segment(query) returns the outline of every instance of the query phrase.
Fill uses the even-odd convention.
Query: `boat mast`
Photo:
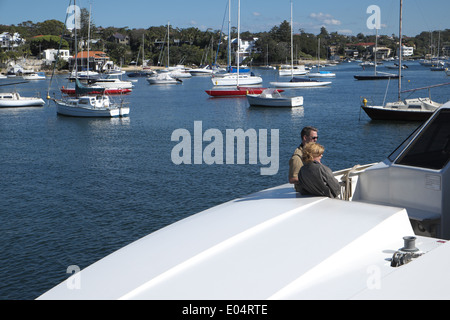
[[[89,78],[90,73],[89,69],[90,65],[89,61],[90,59],[90,35],[91,17],[91,3],[90,5],[89,18],[88,31],[88,35],[87,52],[87,77]]]
[[[318,72],[320,72],[320,37],[318,37],[318,54],[317,52],[318,56]]]
[[[398,79],[398,101],[401,101],[401,80],[402,60],[402,14],[402,8],[403,0],[400,0],[400,6],[399,25],[399,68],[398,72],[399,76]]]
[[[170,48],[169,42],[170,44],[169,40],[170,42],[169,35],[170,23],[168,20],[168,25],[167,36],[168,42],[167,46],[168,50],[167,61],[167,68],[169,68],[169,59],[170,53],[169,46]]]
[[[377,26],[375,26],[376,32],[376,41],[375,45],[374,60],[374,75],[378,74],[377,73],[377,44],[378,34],[378,30]]]
[[[228,67],[230,70],[231,73],[231,0],[229,0],[228,3],[228,54],[227,58],[228,62]]]
[[[78,78],[77,73],[78,65],[77,67],[78,56],[77,58],[78,53],[77,46],[78,45],[77,40],[77,24],[76,13],[74,22],[75,20],[74,26],[75,32],[74,36],[75,44],[75,79],[76,79]],[[76,10],[76,0],[74,0],[74,10]]]
[[[292,0],[291,1],[291,12],[290,23],[291,31],[290,29],[291,43],[291,74],[291,78],[293,78],[293,17],[292,19],[293,13],[292,15],[293,8],[293,4]]]
[[[240,0],[238,0],[238,35],[237,39],[238,43],[237,50],[237,86],[239,86],[239,75],[240,71],[239,67],[240,63]]]

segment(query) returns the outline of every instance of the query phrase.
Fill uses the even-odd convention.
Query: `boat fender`
[[[415,247],[415,242],[416,238],[412,236],[405,236],[407,237],[403,237],[404,241],[404,247],[394,253],[391,260],[391,267],[399,267],[408,263],[420,257],[423,253],[419,251],[419,249]]]
[[[364,97],[363,102],[364,107],[368,106],[367,105],[367,99],[365,98]]]

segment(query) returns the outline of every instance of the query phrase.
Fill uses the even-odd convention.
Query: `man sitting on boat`
[[[298,188],[298,174],[300,170],[303,165],[302,157],[303,153],[302,151],[304,147],[308,143],[317,141],[318,137],[318,129],[311,126],[307,126],[302,129],[301,134],[301,139],[302,141],[299,147],[296,148],[289,162],[289,183],[294,184],[296,191],[300,191]]]

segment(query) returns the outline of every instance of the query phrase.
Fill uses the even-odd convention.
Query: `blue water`
[[[288,160],[300,140],[300,129],[307,124],[319,127],[319,142],[326,147],[323,162],[335,171],[356,165],[381,161],[417,127],[419,123],[385,122],[371,121],[359,108],[362,95],[379,104],[383,102],[387,81],[355,81],[352,75],[363,72],[356,62],[328,68],[338,74],[330,87],[290,90],[286,94],[304,96],[304,107],[292,109],[249,108],[246,98],[211,98],[203,91],[212,87],[209,77],[195,77],[184,80],[182,85],[162,86],[150,85],[142,78],[136,83],[132,94],[126,98],[131,104],[130,117],[120,119],[86,119],[58,116],[52,103],[42,108],[0,109],[0,196],[0,299],[33,299],[67,278],[67,266],[76,265],[82,269],[120,248],[162,227],[217,204],[266,188],[287,182]],[[224,165],[212,164],[175,165],[171,159],[171,151],[178,142],[170,141],[174,130],[182,128],[194,135],[194,121],[201,121],[204,131],[211,128],[220,130],[225,138],[226,129],[268,129],[269,142],[271,129],[279,129],[279,169],[276,175],[260,175],[261,164]],[[416,88],[450,81],[443,72],[432,72],[416,63],[404,72],[403,89]],[[45,97],[48,84],[47,80],[15,86],[25,96],[39,92]],[[432,96],[435,101],[443,102],[450,99],[449,86],[433,89]],[[255,70],[263,77],[265,86],[277,78],[275,71]],[[386,100],[395,100],[397,96],[397,81],[391,81]],[[3,92],[14,87],[0,87]],[[15,81],[8,78],[1,83]],[[424,90],[419,96],[429,94]]]

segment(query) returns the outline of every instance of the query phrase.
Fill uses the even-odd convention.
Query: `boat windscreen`
[[[443,168],[448,164],[450,157],[450,109],[437,110],[438,114],[434,118],[414,140],[395,162],[397,164],[439,170]]]

